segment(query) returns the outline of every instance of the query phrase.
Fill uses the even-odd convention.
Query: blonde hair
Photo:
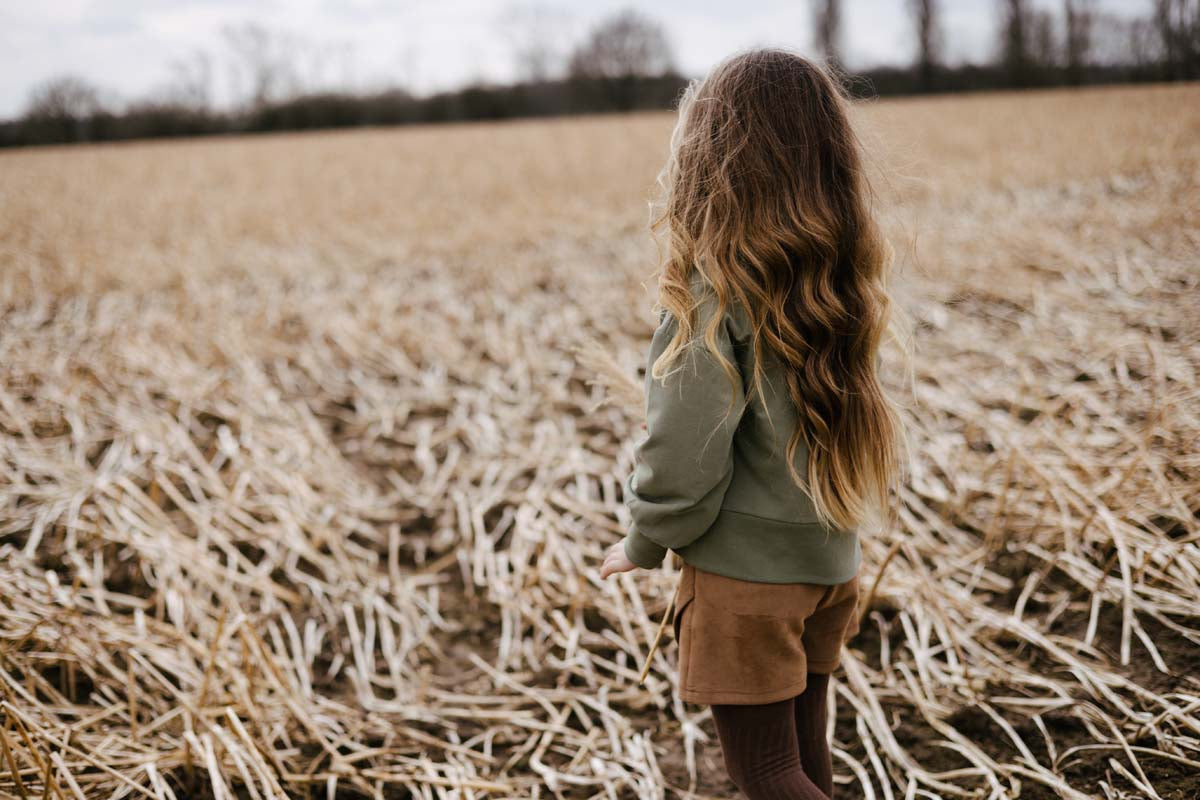
[[[704,80],[692,83],[682,96],[669,159],[658,179],[663,192],[652,228],[667,239],[659,272],[659,303],[679,321],[677,333],[650,370],[662,379],[692,339],[699,301],[689,287],[696,277],[716,296],[717,309],[702,337],[732,381],[738,373],[715,348],[717,326],[732,302],[745,308],[753,329],[754,390],[763,398],[762,353],[769,347],[785,368],[788,394],[799,414],[786,451],[791,479],[809,493],[822,522],[846,530],[883,515],[899,469],[900,418],[878,379],[876,357],[892,316],[886,281],[890,252],[871,215],[859,144],[848,118],[849,101],[827,71],[785,50],[765,49],[740,53],[719,64]],[[803,443],[808,449],[807,475],[801,476],[795,466],[797,448]]]

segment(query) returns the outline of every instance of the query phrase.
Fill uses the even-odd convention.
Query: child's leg
[[[832,760],[827,733],[827,704],[829,675],[809,672],[805,691],[795,698],[794,713],[799,756],[804,771],[808,778],[828,796],[833,798]]]
[[[828,800],[828,796],[818,788],[802,769],[794,715],[794,698],[773,703],[757,705],[712,705],[712,711],[727,769],[731,778],[749,800]]]

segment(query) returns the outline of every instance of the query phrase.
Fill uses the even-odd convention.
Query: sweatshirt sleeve
[[[665,313],[651,341],[646,373],[646,434],[635,447],[635,464],[624,485],[625,501],[633,520],[624,542],[625,555],[637,566],[650,569],[661,563],[668,549],[680,549],[700,537],[715,521],[731,479],[733,464],[733,437],[743,410],[744,390],[739,372],[733,387],[722,366],[705,345],[703,336],[715,307],[715,299],[700,305],[693,338],[663,381],[655,380],[649,372],[674,335],[678,325],[671,313]],[[739,367],[728,317],[717,329],[717,347],[737,372]]]

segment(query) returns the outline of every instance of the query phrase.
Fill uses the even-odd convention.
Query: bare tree
[[[202,50],[197,50],[189,56],[172,61],[171,66],[172,78],[163,91],[163,98],[167,103],[195,110],[205,110],[212,107],[212,77],[213,67],[211,55]]]
[[[1089,63],[1092,45],[1093,30],[1095,22],[1095,0],[1064,0],[1065,42],[1065,50],[1068,80],[1072,83],[1079,84],[1083,82],[1084,73]]]
[[[1031,81],[1030,48],[1030,9],[1026,0],[1000,0],[1001,12],[1000,44],[1001,62],[1008,75],[1010,82],[1019,86],[1027,85]]]
[[[92,119],[102,108],[99,89],[84,79],[73,75],[62,75],[48,80],[34,87],[30,94],[22,120],[28,129],[37,131],[36,138],[40,141],[80,141],[88,138]]]
[[[1054,15],[1046,9],[1030,9],[1026,28],[1028,32],[1029,56],[1035,70],[1044,70],[1048,68],[1055,68],[1062,62]]]
[[[284,74],[289,75],[291,92],[302,94],[321,92],[352,91],[354,80],[348,75],[347,65],[352,63],[355,53],[353,45],[348,41],[342,40],[322,41],[291,34],[278,37],[276,51],[278,59],[284,66]]]
[[[918,78],[921,88],[927,92],[933,87],[935,70],[940,59],[941,42],[940,23],[940,8],[937,0],[909,0],[909,5],[913,18],[917,44],[917,64]]]
[[[1121,56],[1126,59],[1137,69],[1144,71],[1157,67],[1165,58],[1163,44],[1151,19],[1141,18],[1136,18],[1128,21],[1125,45],[1127,49]]]
[[[559,75],[564,59],[564,55],[561,44],[565,38],[564,31],[566,20],[562,12],[540,4],[510,6],[499,19],[499,26],[511,42],[515,76],[518,81],[535,83],[549,80]]]
[[[273,33],[260,24],[250,22],[240,25],[224,27],[223,34],[233,57],[232,77],[236,85],[233,95],[242,97],[244,103],[252,108],[259,108],[295,92],[299,82],[294,62],[294,42],[284,35]]]
[[[814,0],[814,28],[816,44],[826,61],[831,64],[841,65],[841,51],[840,47],[842,16],[840,0]]]
[[[1111,68],[1129,68],[1135,74],[1145,77],[1150,75],[1162,64],[1161,44],[1151,16],[1129,17],[1121,14],[1097,10],[1091,21],[1086,60],[1089,65]]]
[[[599,90],[608,106],[624,110],[636,107],[639,95],[639,85],[648,79],[666,76],[674,71],[673,57],[667,37],[661,25],[629,8],[599,22],[571,55],[568,64],[569,75],[577,85],[576,91],[585,94]]]
[[[1200,77],[1200,0],[1155,0],[1153,19],[1161,42],[1166,75],[1167,79],[1189,79]]]
[[[82,118],[96,112],[100,107],[99,90],[84,79],[73,75],[63,75],[48,80],[34,87],[30,94],[25,115],[45,118]]]
[[[662,26],[630,8],[604,20],[595,26],[582,44],[572,52],[569,63],[569,70],[572,76],[595,78],[621,78],[658,76],[673,70],[673,57],[669,43]]]

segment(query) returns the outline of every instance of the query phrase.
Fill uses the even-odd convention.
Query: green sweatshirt
[[[735,389],[704,343],[702,334],[716,310],[716,297],[703,292],[692,340],[663,382],[653,379],[649,370],[674,335],[678,322],[665,310],[650,345],[646,375],[647,433],[635,446],[635,468],[624,481],[625,501],[633,520],[623,544],[630,561],[647,570],[660,565],[668,548],[696,568],[743,580],[776,583],[837,584],[855,576],[862,556],[856,531],[833,530],[819,523],[809,494],[793,483],[786,467],[786,445],[798,415],[789,398],[780,363],[769,350],[763,361],[765,405],[751,389],[753,358],[750,321],[744,309],[735,306],[727,311],[718,331],[718,349],[737,367],[741,379]],[[798,473],[805,477],[808,453],[802,445],[796,454]],[[735,409],[721,422],[732,396]],[[747,391],[752,400],[739,415]]]

